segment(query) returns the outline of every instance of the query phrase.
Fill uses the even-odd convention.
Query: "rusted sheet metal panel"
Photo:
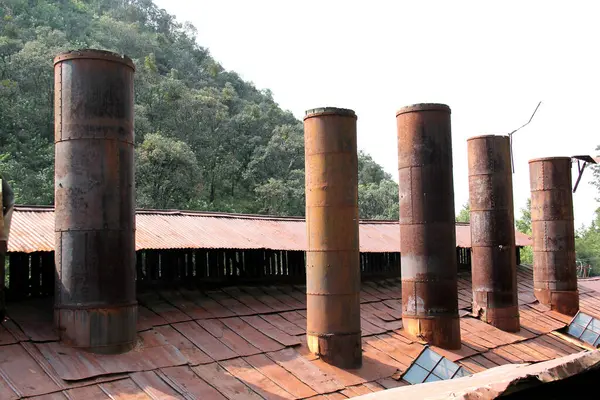
[[[138,214],[139,224],[138,236],[140,248],[164,248],[165,238],[172,243],[169,247],[176,248],[196,248],[201,243],[203,248],[269,249],[292,250],[300,250],[305,247],[306,239],[305,225],[303,220],[293,219],[284,220],[280,219],[255,218],[215,217],[209,215],[195,214],[172,215],[150,214],[143,213]]]
[[[291,394],[297,398],[309,398],[318,394],[306,384],[263,354],[245,358],[244,360],[261,373]]]
[[[155,372],[151,371],[147,371],[145,372],[139,372],[131,374],[130,377],[137,386],[142,389],[145,394],[151,399],[170,400],[185,399],[177,392]],[[120,392],[116,395],[122,395]]]
[[[213,359],[219,361],[237,357],[240,355],[232,350],[195,322],[187,322],[173,325],[174,328],[186,338],[199,348],[206,354]]]
[[[75,348],[69,347],[57,342],[40,343],[36,345],[39,350],[61,379],[68,381],[77,381],[94,377],[129,372],[135,372],[144,371],[187,364],[188,360],[176,347],[168,343],[166,339],[156,331],[147,331],[140,334],[141,340],[135,350],[124,354],[110,355],[96,354],[79,350]]]
[[[513,194],[509,136],[486,135],[468,139],[468,162],[470,205],[470,218],[472,254],[473,312],[480,315],[481,319],[504,331],[515,332],[519,330],[519,321],[516,266]]]
[[[37,207],[33,208],[16,206],[11,224],[11,235],[8,247],[8,252],[23,252],[54,251],[54,242],[55,238],[54,231],[54,212],[53,208],[45,207]]]
[[[237,400],[254,399],[259,400],[263,398],[258,394],[250,387],[229,373],[220,365],[216,363],[212,364],[202,365],[192,368],[195,373],[205,381],[215,388],[229,399],[232,400]]]
[[[55,317],[62,340],[70,345],[95,352],[112,353],[129,350],[133,346],[136,333],[137,307],[135,296],[135,229],[133,99],[133,84],[134,66],[130,59],[106,51],[83,50],[59,54],[54,60],[55,70],[55,257],[57,269],[57,280],[55,298]]]
[[[345,389],[345,386],[336,380],[332,375],[328,374],[319,368],[315,363],[310,361],[301,355],[294,348],[289,348],[276,352],[266,354],[270,359],[289,372],[312,389],[319,394],[329,393]]]
[[[51,302],[47,301],[40,302],[38,299],[33,301],[22,301],[9,303],[7,310],[11,320],[18,324],[24,334],[30,340],[35,342],[50,341],[54,341],[59,339],[58,335],[53,325],[53,308]]]
[[[145,400],[151,400],[152,398],[145,393],[132,379],[124,379],[99,385],[102,391],[108,395],[112,399],[122,399]],[[165,395],[164,399],[173,400],[173,397],[168,397]]]
[[[534,270],[534,293],[539,301],[564,314],[575,315],[579,308],[579,295],[577,286],[574,221],[572,192],[571,161],[570,157],[546,158],[529,160],[531,195],[531,213],[533,240]]]
[[[175,211],[148,211],[138,210],[136,218],[136,250],[157,249],[214,248],[261,249],[300,251],[306,250],[306,229],[304,219],[285,217],[280,218],[259,216],[250,217],[233,214],[221,214],[215,215],[208,213]],[[11,239],[8,244],[8,252],[25,252],[54,251],[54,216],[53,209],[49,207],[35,207],[17,206],[14,211],[11,228]],[[400,252],[400,237],[398,221],[364,221],[360,222],[359,234],[360,252]],[[469,224],[456,223],[456,246],[466,248],[471,247],[470,229]],[[516,246],[531,246],[531,238],[516,231]]]
[[[458,307],[456,244],[450,107],[440,104],[416,104],[397,111],[399,189],[401,246],[403,322],[406,331],[430,343],[445,348],[453,349],[461,347]]]
[[[243,359],[241,358],[235,358],[237,359],[228,360],[221,362],[220,365],[225,368],[228,372],[246,385],[263,398],[269,400],[295,399],[295,397],[260,372]]]
[[[360,316],[360,278],[358,195],[358,168],[356,116],[353,110],[330,108],[322,108],[307,111],[304,121],[306,176],[306,223],[308,242],[306,258],[307,300],[307,337],[309,349],[327,362],[342,368],[356,368],[362,364]]]
[[[14,398],[21,398],[25,396],[32,396],[41,395],[60,390],[60,388],[34,359],[27,352],[20,344],[2,346],[0,350],[0,394],[5,398],[11,398],[11,391],[17,395]]]
[[[600,292],[600,278],[590,278],[586,279],[579,279],[578,281],[581,286],[583,286],[584,287],[579,290],[584,292],[586,288],[598,292]]]
[[[249,316],[245,317],[240,317],[247,323],[258,330],[263,334],[280,343],[286,347],[291,346],[295,346],[300,344],[300,340],[296,337],[291,335],[288,330],[281,330],[276,327],[268,322],[260,316]],[[274,314],[270,317],[277,317],[282,318]],[[303,334],[303,331],[299,332]]]
[[[187,366],[180,366],[182,367],[165,368],[161,370],[165,377],[171,385],[177,388],[186,395],[188,399],[203,399],[226,400],[228,397],[223,396],[219,391],[202,379]]]

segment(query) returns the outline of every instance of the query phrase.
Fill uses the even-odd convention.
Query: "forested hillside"
[[[126,54],[134,60],[137,68],[135,83],[135,124],[137,164],[137,199],[139,208],[174,208],[288,215],[304,215],[304,156],[302,123],[275,103],[269,90],[259,90],[233,72],[224,70],[196,40],[194,27],[182,24],[147,0],[0,0],[0,171],[13,184],[19,204],[53,204],[53,57],[60,51],[81,48],[98,48]],[[359,156],[360,206],[361,218],[398,218],[398,187],[376,162],[362,152]]]

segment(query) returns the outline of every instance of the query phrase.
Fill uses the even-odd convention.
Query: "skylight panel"
[[[600,320],[597,319],[582,312],[578,312],[569,325],[567,331],[569,335],[596,347],[600,346]]]
[[[471,375],[470,371],[464,368],[431,350],[429,347],[426,347],[405,373],[403,379],[412,384],[418,384],[426,382],[430,382],[458,378]]]

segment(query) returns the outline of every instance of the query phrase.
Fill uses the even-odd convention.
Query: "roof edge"
[[[224,212],[169,209],[149,209],[139,208],[135,210],[137,215],[176,215],[189,216],[226,218],[247,219],[273,220],[290,221],[305,221],[305,217],[301,216],[281,216],[266,214],[228,213]],[[55,210],[54,206],[26,205],[15,205],[13,210],[23,212],[52,212]],[[360,223],[391,224],[397,224],[398,220],[360,219]],[[463,223],[457,223],[458,226]]]
[[[356,397],[354,399],[367,400],[383,400],[403,398],[438,399],[444,399],[450,397],[460,399],[474,398],[489,399],[496,398],[504,394],[511,394],[534,386],[566,379],[587,371],[600,368],[600,351],[585,351],[543,362],[532,364],[508,364],[493,368],[462,378],[405,386]]]

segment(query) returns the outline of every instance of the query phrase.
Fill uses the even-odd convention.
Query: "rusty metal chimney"
[[[55,254],[57,273],[55,296],[55,319],[62,342],[89,351],[105,354],[123,352],[132,348],[136,335],[137,309],[135,286],[135,249],[133,93],[134,64],[129,58],[108,52],[95,50],[82,50],[58,54],[54,61],[55,85]]]
[[[360,311],[360,286],[358,192],[358,170],[356,116],[353,110],[327,107],[308,110],[304,119],[306,179],[306,214],[308,245],[306,265],[307,285],[307,339],[309,349],[330,364],[343,368],[359,368],[362,362]]]
[[[515,332],[520,330],[517,289],[516,258],[512,177],[509,136],[486,135],[474,137],[467,140],[468,148],[468,157],[472,259],[473,312],[479,314],[482,320],[504,331]]]
[[[540,302],[563,314],[570,315],[575,315],[579,308],[579,297],[577,284],[573,204],[572,194],[571,157],[554,157],[529,160],[531,195],[531,214],[533,241],[534,283],[534,292],[536,297]]]
[[[457,349],[461,347],[458,304],[456,242],[450,108],[442,104],[417,104],[400,109],[397,113],[399,189],[403,322],[406,331],[432,344],[449,349]]]

